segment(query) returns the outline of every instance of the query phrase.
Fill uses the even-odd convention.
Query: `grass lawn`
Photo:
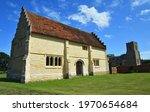
[[[93,76],[78,77],[70,79],[57,80],[51,81],[39,82],[35,82],[24,84],[19,83],[12,81],[8,81],[6,78],[6,74],[0,74],[0,94],[6,95],[7,94],[38,94],[63,95],[77,94],[84,95],[82,94],[91,95],[124,95],[128,94],[135,95],[146,95],[146,94],[150,95],[150,73],[132,73],[130,74],[123,74],[105,75]]]

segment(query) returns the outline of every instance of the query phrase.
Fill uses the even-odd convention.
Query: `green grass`
[[[8,81],[6,78],[6,74],[0,74],[0,94],[25,94],[43,94],[60,95],[77,94],[84,95],[82,94],[91,95],[120,95],[124,94],[123,95],[129,94],[127,95],[146,95],[146,94],[150,95],[150,73],[134,73],[130,74],[123,74],[105,75],[93,76],[78,77],[70,79],[57,80],[51,81],[39,82],[35,82],[24,84],[18,83],[14,81]]]

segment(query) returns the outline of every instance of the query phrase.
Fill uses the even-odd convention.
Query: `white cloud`
[[[40,9],[39,9],[38,5],[35,0],[32,0],[31,3],[32,7],[33,5],[34,10],[36,13],[40,13]]]
[[[104,35],[105,38],[112,39],[112,35],[106,35],[108,34]]]
[[[65,1],[65,3],[61,3],[59,6],[60,8],[65,9],[69,6],[68,5]]]
[[[16,10],[14,10],[13,13],[14,14],[17,16],[21,15],[20,14],[20,12]]]
[[[90,19],[85,16],[85,15],[79,14],[74,14],[70,16],[67,18],[81,22],[83,24],[87,24],[87,22],[91,21],[89,20]]]
[[[98,5],[102,3],[102,0],[95,0],[96,4],[98,4]]]
[[[132,18],[127,16],[125,19],[127,21],[131,21],[132,19]]]
[[[140,18],[140,20],[148,22],[146,21],[150,21],[150,18]]]
[[[150,59],[150,51],[142,51],[140,54],[142,59]]]
[[[16,22],[18,22],[18,18],[17,20],[13,15],[9,14],[11,15],[8,15],[8,20]]]
[[[42,6],[43,11],[46,12],[50,12],[50,9],[44,6]]]
[[[142,10],[140,13],[141,16],[150,14],[150,9],[144,9],[146,10]]]
[[[59,20],[60,20],[60,13],[59,13],[48,8],[44,6],[42,6],[42,9],[44,13],[45,13],[47,17],[51,17],[56,19]]]
[[[102,0],[93,0],[92,4],[90,4],[96,6],[94,7],[98,7],[103,3],[104,5],[104,1]]]
[[[12,2],[8,1],[7,3],[10,7],[15,8],[18,6]]]
[[[111,5],[109,6],[112,7],[116,7],[120,5],[122,1],[123,0],[113,0]]]
[[[150,2],[150,0],[132,0],[131,2],[131,6],[134,7],[140,6],[145,4],[149,4]]]
[[[95,24],[100,28],[104,28],[109,26],[110,18],[111,20],[110,13],[108,12],[99,12],[94,8],[96,7],[92,7],[90,8],[86,5],[81,5],[78,7],[79,13],[73,14],[68,17],[68,19],[71,19],[82,23],[83,24],[88,24],[86,23],[91,22]]]
[[[63,24],[67,24],[68,25],[72,23],[69,21],[63,20],[65,21],[62,21]]]

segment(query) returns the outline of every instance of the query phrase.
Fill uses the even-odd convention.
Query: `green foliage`
[[[150,64],[150,60],[141,60],[142,64]]]
[[[122,54],[119,56],[124,57],[126,56],[126,54]]]
[[[0,71],[6,71],[8,66],[9,59],[9,55],[5,54],[7,53],[1,52],[0,53]]]
[[[133,73],[131,74],[122,74],[106,75],[88,76],[82,77],[78,77],[70,79],[59,80],[35,82],[24,84],[18,83],[12,80],[7,80],[5,74],[0,74],[0,94],[51,94],[56,95],[56,94],[60,95],[67,94],[80,94],[85,95],[83,94],[90,95],[94,95],[96,94],[101,95],[99,94],[108,95],[113,95],[113,94],[117,95],[124,94],[122,95],[128,94],[137,95],[150,94],[150,73]]]
[[[0,75],[1,74],[7,73],[4,71],[0,71]]]
[[[115,57],[115,55],[113,54],[108,54],[107,57],[110,58]]]

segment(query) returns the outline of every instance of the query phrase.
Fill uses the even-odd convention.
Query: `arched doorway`
[[[77,61],[76,64],[76,75],[78,76],[82,76],[83,74],[83,62],[81,61]]]

